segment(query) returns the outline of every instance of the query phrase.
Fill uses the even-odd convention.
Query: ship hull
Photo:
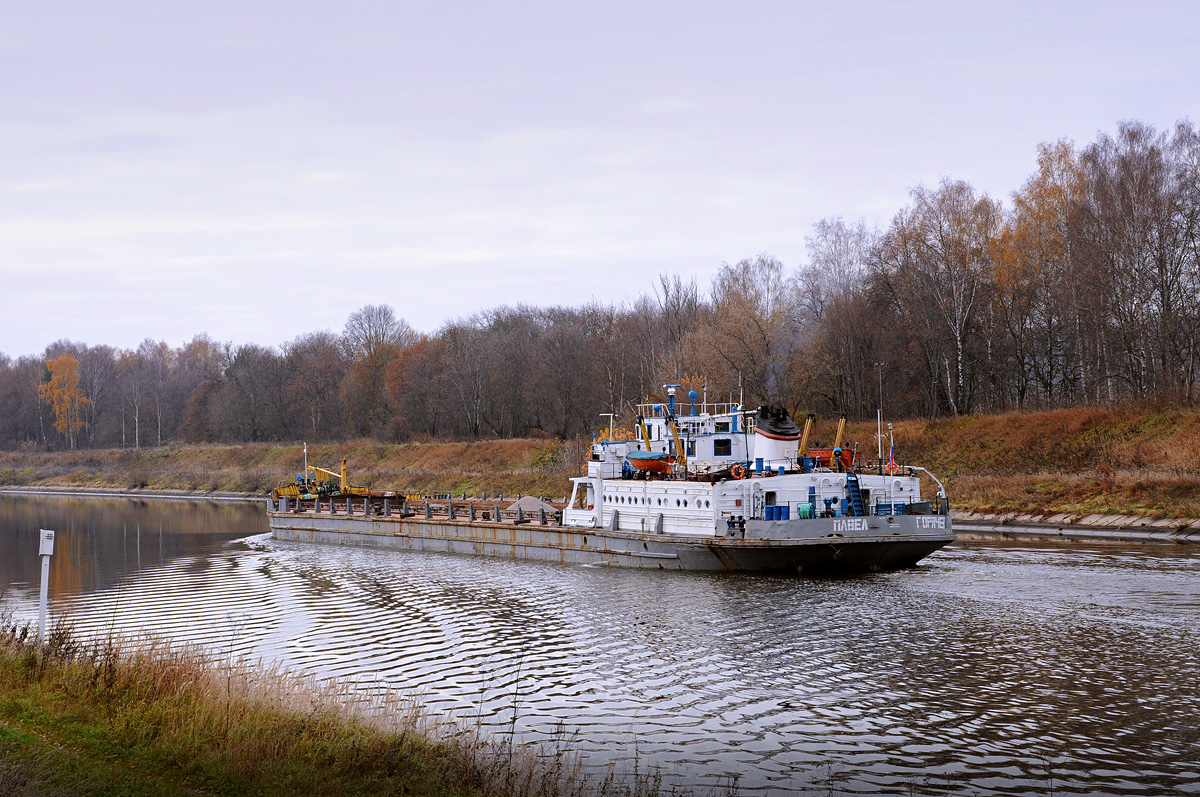
[[[268,516],[273,537],[283,540],[384,548],[397,550],[443,552],[579,564],[669,570],[827,573],[880,571],[909,567],[955,539],[948,516],[913,516],[861,519],[849,524],[833,519],[786,521],[748,521],[743,536],[708,536],[642,533],[528,523],[503,523],[479,521],[269,511]]]

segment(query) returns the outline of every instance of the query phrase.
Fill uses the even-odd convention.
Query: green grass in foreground
[[[194,649],[160,645],[135,646],[111,642],[83,644],[60,626],[39,646],[29,625],[0,621],[0,795],[363,794],[446,795],[657,795],[657,777],[643,777],[630,784],[609,774],[588,785],[570,753],[548,756],[461,728],[436,724],[404,701],[380,699],[369,712],[348,710],[347,694],[298,677],[238,664],[215,663]]]

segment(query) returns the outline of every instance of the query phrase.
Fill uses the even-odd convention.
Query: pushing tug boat
[[[800,427],[780,408],[766,406],[747,411],[735,404],[694,404],[698,396],[692,390],[690,413],[678,414],[675,402],[676,385],[667,385],[667,403],[637,405],[635,440],[599,440],[592,445],[585,475],[572,479],[571,494],[563,510],[547,505],[503,509],[497,502],[412,501],[396,494],[355,491],[347,486],[344,466],[338,495],[273,493],[267,512],[275,538],[431,551],[441,551],[623,567],[712,571],[802,572],[863,572],[910,567],[955,539],[945,490],[935,476],[923,468],[880,458],[872,469],[857,469],[858,449],[842,449],[843,417],[832,448],[808,449],[813,415]],[[922,497],[921,473],[938,489],[929,500]]]

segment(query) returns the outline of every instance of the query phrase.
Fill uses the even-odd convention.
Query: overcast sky
[[[388,303],[421,331],[499,304],[618,302],[650,291],[659,272],[679,272],[706,285],[721,263],[768,252],[793,269],[804,261],[804,237],[819,218],[838,216],[886,225],[914,185],[953,176],[1005,200],[1034,170],[1037,143],[1067,137],[1083,145],[1129,118],[1168,128],[1184,116],[1200,123],[1200,2],[1099,2],[658,3],[254,2],[0,2],[0,353],[35,354],[59,338],[131,348],[148,336],[177,346],[202,331],[221,341],[274,345],[318,328],[340,331],[348,313],[367,303]]]

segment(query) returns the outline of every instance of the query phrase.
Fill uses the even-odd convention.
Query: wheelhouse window
[[[732,450],[731,439],[727,438],[718,438],[714,440],[714,456],[732,456]]]
[[[730,432],[730,421],[719,421],[715,423],[715,432],[720,433],[726,433]]]

